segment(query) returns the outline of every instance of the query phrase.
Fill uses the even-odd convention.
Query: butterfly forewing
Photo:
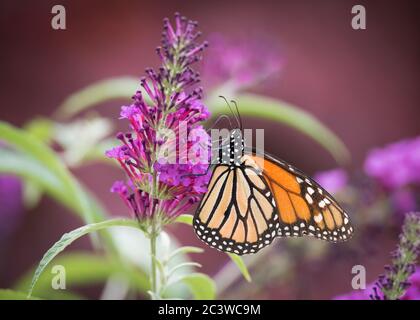
[[[334,242],[345,241],[351,237],[353,229],[349,222],[348,214],[341,208],[331,195],[316,182],[292,166],[286,163],[266,155],[264,158],[258,157],[253,157],[254,161],[264,168],[264,175],[273,193],[281,223],[281,227],[278,231],[278,236],[300,236],[305,235],[314,236],[320,239]]]

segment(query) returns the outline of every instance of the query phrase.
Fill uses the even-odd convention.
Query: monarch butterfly
[[[242,122],[239,115],[238,123],[241,129],[235,129],[231,131],[229,143],[221,146],[218,151],[218,156],[214,163],[214,168],[208,186],[208,191],[203,197],[194,215],[193,224],[197,236],[208,245],[221,251],[234,253],[239,255],[256,253],[261,249],[271,244],[276,237],[299,237],[306,235],[333,242],[347,241],[354,231],[349,222],[349,216],[338,204],[334,198],[315,181],[293,166],[268,154],[261,156],[257,154],[255,149],[250,149],[244,145],[242,137]]]

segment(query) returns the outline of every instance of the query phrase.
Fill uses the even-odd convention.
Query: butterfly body
[[[298,237],[306,235],[333,242],[346,241],[351,235],[353,230],[349,223],[348,215],[341,208],[333,198],[313,180],[294,167],[269,155],[259,155],[247,149],[242,138],[241,130],[235,128],[230,136],[229,143],[220,147],[214,163],[213,173],[208,186],[208,190],[201,201],[193,220],[194,229],[198,237],[210,246],[222,251],[235,253],[239,255],[256,253],[261,249],[271,244],[276,237]]]

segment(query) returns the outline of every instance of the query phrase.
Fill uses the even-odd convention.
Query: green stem
[[[157,272],[158,274],[158,261],[156,255],[156,241],[161,229],[161,216],[160,208],[153,208],[154,212],[152,213],[152,217],[149,234],[150,241],[151,275],[151,285],[152,299],[160,299],[160,290],[165,287],[165,276],[163,271],[159,268],[160,276],[160,283],[158,286]],[[173,84],[176,74],[180,66],[178,66],[179,48],[176,48],[174,55],[174,64],[169,68],[170,76],[167,86],[165,89],[166,93],[166,99],[165,103],[169,106],[171,97],[176,90]],[[154,164],[158,161],[157,156],[159,153],[159,146],[154,146],[156,147],[152,161],[150,174],[151,173],[153,178],[150,195],[151,195],[151,203],[154,203],[154,199],[159,199],[159,185],[158,176],[154,169]],[[158,134],[162,127],[165,128],[166,118],[168,110],[166,110],[161,121],[157,123],[155,129]]]
[[[160,298],[159,289],[157,278],[157,271],[158,267],[157,265],[156,248],[156,244],[157,238],[160,232],[160,227],[158,223],[159,218],[158,213],[159,210],[153,206],[152,210],[154,210],[151,220],[149,236],[150,240],[150,248],[151,270],[151,290],[153,294],[152,299],[156,299]],[[156,199],[158,194],[158,178],[156,172],[152,172],[152,176],[153,178],[152,182],[151,195],[151,203],[154,203],[154,199]]]
[[[153,298],[155,298],[158,296],[157,293],[157,276],[156,255],[156,243],[157,233],[155,229],[155,219],[153,219],[152,224],[152,230],[150,236],[150,251],[151,257],[150,255],[151,261],[151,291],[154,293]]]

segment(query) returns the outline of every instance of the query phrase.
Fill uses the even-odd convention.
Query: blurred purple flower
[[[373,296],[377,299],[386,299],[393,300],[400,299],[411,285],[410,278],[414,273],[419,271],[416,267],[417,258],[420,252],[420,213],[416,212],[406,213],[401,233],[399,237],[399,243],[396,250],[392,253],[392,263],[385,267],[385,274],[380,276],[378,280],[375,284],[378,292],[381,291],[382,295]]]
[[[237,40],[229,40],[218,34],[214,34],[210,39],[211,45],[209,49],[204,63],[203,72],[204,82],[209,86],[214,87],[229,82],[236,89],[255,85],[264,80],[268,77],[279,72],[283,65],[283,59],[270,44],[271,43],[255,39]]]
[[[411,285],[404,294],[401,299],[404,300],[420,300],[420,267],[417,267],[415,273],[410,276],[408,281],[409,281]]]
[[[327,171],[319,172],[314,175],[314,179],[323,187],[329,192],[331,193],[335,193],[339,191],[345,187],[347,185],[348,181],[348,176],[346,172],[342,169],[334,169]]]
[[[417,205],[416,198],[414,194],[411,190],[405,189],[400,189],[393,191],[390,197],[394,210],[398,213],[404,215],[408,212],[413,211],[416,209]]]
[[[384,298],[382,293],[377,290],[375,284],[371,284],[367,285],[366,289],[362,290],[354,290],[350,292],[345,294],[339,295],[333,298],[335,300],[372,300],[372,298],[381,300]],[[417,267],[416,271],[410,276],[408,280],[411,284],[408,288],[404,294],[400,299],[403,300],[420,300],[420,267]]]
[[[210,138],[207,133],[199,123],[209,118],[210,114],[205,105],[201,102],[202,92],[201,88],[190,88],[200,81],[199,76],[190,66],[201,58],[200,54],[208,43],[197,44],[196,40],[201,33],[195,32],[196,24],[176,14],[175,29],[165,18],[162,46],[156,49],[163,65],[157,72],[152,69],[146,69],[147,77],[141,78],[141,85],[148,98],[144,100],[142,91],[135,92],[132,105],[121,107],[120,118],[129,120],[131,132],[118,134],[117,139],[121,140],[121,145],[105,152],[107,156],[117,160],[129,178],[128,186],[118,180],[110,190],[118,193],[134,215],[140,219],[146,218],[155,214],[171,218],[186,211],[191,205],[199,200],[201,194],[205,192],[209,177],[207,173]]]
[[[420,300],[420,267],[416,266],[418,256],[420,252],[420,213],[416,212],[406,214],[401,233],[399,237],[399,243],[397,249],[392,254],[392,264],[385,266],[385,274],[380,276],[374,284],[370,284],[365,290],[359,291],[354,291],[348,294],[338,296],[334,299],[364,300],[369,299],[381,300],[385,299],[392,300],[400,299],[407,300]]]
[[[366,289],[362,290],[354,290],[350,292],[345,294],[339,295],[333,298],[335,300],[371,300],[371,296],[375,294],[374,289],[374,284],[370,284],[366,286]]]
[[[22,186],[21,182],[17,177],[6,175],[1,175],[0,180],[0,240],[6,238],[13,230],[16,226],[20,218],[20,216],[23,212],[22,191]]]
[[[420,137],[417,138],[404,140],[396,143],[391,144],[381,149],[375,149],[370,152],[367,157],[364,166],[366,174],[371,177],[377,179],[384,187],[391,189],[396,189],[411,184],[420,184]]]

